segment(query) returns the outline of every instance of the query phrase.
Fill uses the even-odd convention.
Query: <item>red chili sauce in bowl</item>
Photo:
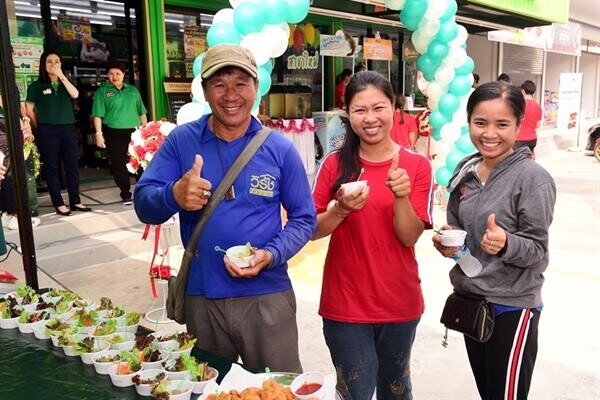
[[[313,393],[320,389],[323,386],[319,383],[305,383],[299,387],[296,391],[297,395],[308,395]]]

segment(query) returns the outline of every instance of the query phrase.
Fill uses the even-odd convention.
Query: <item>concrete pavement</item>
[[[599,299],[600,273],[598,269],[600,206],[600,163],[582,154],[553,149],[539,152],[537,160],[554,175],[558,189],[558,196],[551,233],[550,251],[551,259],[543,294],[545,308],[540,322],[538,359],[529,399],[544,400],[591,400],[600,399],[600,314],[595,311]],[[431,232],[426,232],[416,245],[426,306],[426,311],[419,326],[412,357],[412,374],[415,399],[461,400],[478,398],[461,337],[451,332],[448,349],[440,346],[443,331],[439,318],[445,298],[451,290],[447,275],[452,263],[438,255],[431,245]],[[151,307],[152,300],[147,275],[151,242],[148,250],[114,262],[91,266],[59,274],[54,277],[71,289],[94,299],[107,295],[117,304],[122,304],[128,309],[146,311]],[[327,238],[308,244],[291,262],[290,270],[298,301],[298,321],[300,332],[300,353],[305,370],[334,371],[323,339],[320,319],[317,314],[323,263],[327,242]],[[168,330],[180,328],[176,323],[158,325],[145,322],[148,327]],[[439,225],[444,223],[444,210],[436,206],[435,223]],[[52,286],[56,285],[40,274],[40,286]],[[11,271],[22,276],[18,264],[12,263]],[[1,263],[0,269],[7,269]],[[173,264],[178,265],[174,257]]]

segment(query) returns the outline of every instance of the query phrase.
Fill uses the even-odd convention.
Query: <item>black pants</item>
[[[538,349],[538,326],[541,313],[539,310],[526,309],[520,311],[506,312],[496,316],[494,332],[490,340],[485,343],[479,343],[465,336],[465,342],[470,363],[476,382],[478,390],[482,400],[523,400],[527,399]]]
[[[9,174],[7,174],[4,180],[2,180],[0,188],[0,211],[12,215],[16,214],[16,208],[14,196],[14,182],[12,176]]]
[[[111,164],[111,169],[115,183],[120,188],[120,195],[122,199],[130,199],[132,195],[130,189],[130,174],[126,167],[127,162],[129,161],[128,150],[128,146],[131,140],[131,134],[136,128],[124,129],[114,129],[107,126],[103,125],[102,129],[104,134],[105,142],[108,154]]]
[[[48,187],[49,194],[54,207],[58,207],[65,204],[60,192],[61,187],[60,182],[60,162],[62,159],[67,179],[67,188],[70,207],[81,203],[79,192],[78,146],[75,128],[72,124],[61,125],[39,124],[36,138],[39,148]]]

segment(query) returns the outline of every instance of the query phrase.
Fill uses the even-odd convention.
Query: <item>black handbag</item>
[[[176,276],[169,277],[166,306],[167,317],[181,324],[185,324],[185,305],[186,287],[190,268],[192,261],[196,254],[196,248],[198,240],[206,223],[233,183],[236,178],[247,163],[253,156],[271,132],[270,128],[264,127],[254,137],[234,162],[232,166],[214,192],[205,206],[186,247],[182,260],[180,268]]]
[[[446,348],[447,344],[447,329],[455,330],[479,342],[485,342],[489,340],[493,333],[495,321],[491,304],[482,297],[473,295],[465,295],[454,292],[447,298],[440,321],[446,328],[446,333],[442,343]]]

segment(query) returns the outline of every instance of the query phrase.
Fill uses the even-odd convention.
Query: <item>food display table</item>
[[[79,357],[66,357],[62,350],[53,346],[49,340],[37,340],[33,334],[22,334],[16,329],[5,330],[0,328],[0,399],[21,400],[135,400],[139,400],[145,397],[138,396],[134,387],[120,388],[113,386],[108,375],[100,375],[96,373],[92,365],[83,364]],[[206,361],[219,371],[219,379],[227,374],[231,366],[231,362],[195,348],[192,353],[198,360]],[[199,395],[192,395],[192,399],[197,399]],[[138,334],[144,334],[149,333],[145,331]]]

